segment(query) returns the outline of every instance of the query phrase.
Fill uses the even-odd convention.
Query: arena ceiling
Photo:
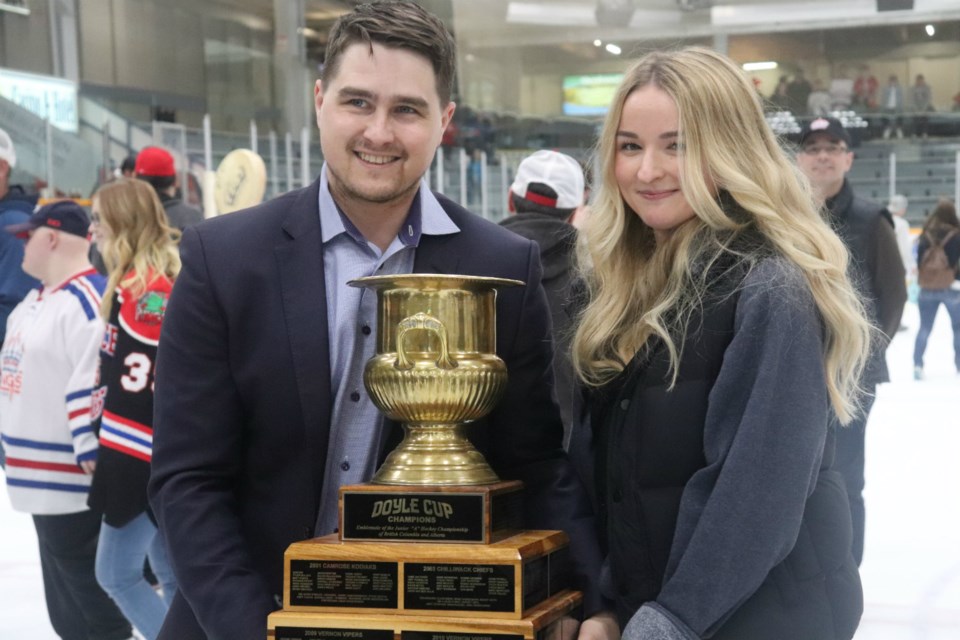
[[[960,3],[955,0],[912,0],[913,9],[886,11],[881,9],[909,5],[911,0],[513,0],[422,0],[421,4],[452,23],[461,50],[523,46],[554,47],[565,50],[600,39],[624,42],[628,46],[646,42],[710,37],[717,33],[736,34],[813,30],[960,20]],[[304,0],[308,50],[312,59],[321,59],[327,31],[336,17],[358,4],[360,0]]]
[[[924,23],[938,24],[937,38],[960,42],[960,0],[507,0],[417,0],[452,25],[461,53],[483,56],[486,51],[505,48],[520,49],[525,60],[556,61],[595,60],[604,54],[593,46],[594,41],[616,42],[627,52],[665,43],[698,42],[709,44],[716,34],[735,35],[815,31],[824,48],[862,45],[878,39],[877,52],[886,44],[921,41]],[[336,18],[363,0],[210,0],[225,17],[247,16],[269,30],[276,1],[302,3],[307,57],[311,63],[322,63],[328,30]],[[883,11],[877,5],[901,7],[912,2],[914,9]]]

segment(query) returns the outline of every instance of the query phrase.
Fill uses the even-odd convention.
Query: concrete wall
[[[47,75],[53,75],[53,60],[52,56],[50,19],[46,2],[30,2],[31,15],[27,16],[0,11],[0,66],[22,71]]]
[[[83,0],[78,3],[78,34],[81,90],[102,101],[118,113],[136,121],[149,121],[155,105],[175,110],[177,122],[199,127],[204,112],[211,111],[214,128],[244,130],[254,116],[265,129],[276,126],[277,113],[272,95],[273,72],[271,65],[273,34],[270,18],[236,9],[228,10],[214,2],[191,2],[187,0]],[[30,16],[0,12],[0,66],[40,74],[54,75],[48,3],[30,2]]]

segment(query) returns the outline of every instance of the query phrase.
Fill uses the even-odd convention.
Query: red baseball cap
[[[173,156],[167,151],[159,147],[151,146],[141,150],[137,156],[135,166],[135,174],[139,176],[168,177],[176,175]]]

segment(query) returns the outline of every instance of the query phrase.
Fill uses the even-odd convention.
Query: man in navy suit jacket
[[[432,194],[421,181],[455,107],[449,100],[455,54],[452,38],[440,22],[411,2],[360,6],[339,20],[331,32],[324,73],[314,92],[325,162],[321,177],[310,186],[245,211],[207,221],[185,230],[181,246],[183,266],[167,308],[157,361],[151,502],[168,546],[180,588],[161,631],[161,639],[263,639],[267,614],[281,607],[283,551],[290,543],[330,532],[331,489],[356,475],[366,449],[372,454],[362,473],[385,455],[395,426],[374,415],[368,425],[351,419],[372,414],[356,365],[371,331],[364,307],[343,283],[347,277],[412,271],[516,278],[527,285],[501,291],[497,305],[497,352],[507,365],[510,379],[504,399],[483,424],[471,425],[470,438],[502,478],[524,480],[525,527],[567,530],[588,616],[602,610],[596,583],[600,557],[590,505],[562,450],[562,427],[552,393],[550,324],[536,245],[474,215],[444,197]],[[610,616],[603,613],[581,626],[581,638],[600,639],[618,634]]]

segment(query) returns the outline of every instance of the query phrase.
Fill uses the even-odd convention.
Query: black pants
[[[64,640],[125,640],[133,635],[131,626],[117,607],[96,581],[94,568],[101,516],[91,511],[60,515],[34,515],[33,519],[38,537],[45,595],[48,612],[54,630]]]
[[[865,509],[863,495],[865,483],[865,429],[869,414],[875,399],[875,389],[872,389],[870,395],[864,399],[862,415],[858,416],[849,424],[837,429],[835,462],[833,468],[843,476],[849,499],[853,529],[852,544],[852,552],[857,565],[861,564],[863,555],[865,523]]]

